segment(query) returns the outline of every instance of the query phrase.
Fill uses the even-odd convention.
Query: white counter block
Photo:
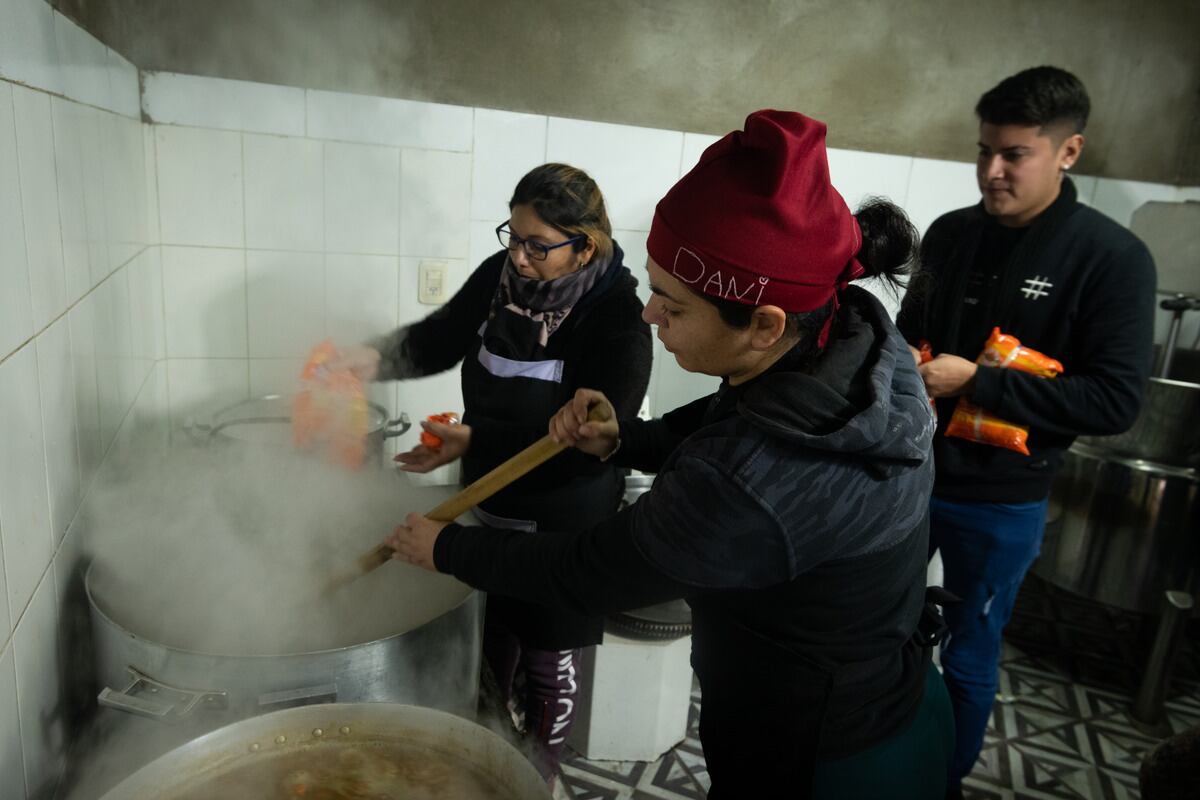
[[[606,632],[602,645],[584,650],[578,714],[567,744],[587,759],[618,761],[654,761],[685,738],[692,686],[692,670],[690,664],[691,636],[669,641],[649,641],[633,640]]]

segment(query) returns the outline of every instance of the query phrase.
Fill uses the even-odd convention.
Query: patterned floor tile
[[[1033,576],[1023,585],[1001,655],[999,697],[990,719],[979,763],[964,783],[964,798],[977,800],[1140,800],[1137,772],[1144,754],[1158,742],[1136,729],[1129,715],[1154,633],[1154,618],[1096,604],[1053,588]],[[694,685],[686,740],[659,760],[649,764],[589,762],[577,756],[567,759],[562,768],[575,800],[702,800],[710,784],[697,734],[701,700],[698,685]],[[1193,620],[1186,630],[1166,701],[1167,718],[1175,732],[1200,724],[1200,620]]]

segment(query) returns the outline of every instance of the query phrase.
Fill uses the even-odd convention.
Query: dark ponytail
[[[866,272],[865,277],[876,278],[897,290],[905,285],[903,278],[909,274],[916,259],[919,237],[918,231],[901,209],[883,198],[872,197],[866,199],[855,214],[862,236],[862,245],[856,257]]]

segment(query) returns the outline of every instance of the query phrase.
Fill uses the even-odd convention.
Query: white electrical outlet
[[[441,304],[446,301],[447,279],[447,262],[435,261],[421,261],[419,267],[418,303],[427,304]]]

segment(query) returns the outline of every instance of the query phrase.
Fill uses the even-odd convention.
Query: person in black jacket
[[[719,391],[656,419],[584,424],[589,404],[611,401],[601,391],[583,390],[550,421],[551,436],[601,459],[657,473],[653,486],[636,503],[600,525],[565,535],[443,525],[413,513],[388,541],[399,557],[490,591],[594,613],[626,610],[681,597],[693,608],[693,665],[702,690],[700,733],[712,786],[709,797],[940,798],[953,739],[946,691],[917,632],[924,610],[928,494],[932,485],[933,412],[905,344],[876,298],[848,281],[867,275],[899,275],[914,254],[916,232],[894,205],[876,201],[852,215],[829,181],[823,124],[796,113],[763,110],[710,148],[658,205],[647,244],[651,299],[644,315],[682,368],[723,378]]]
[[[1075,185],[1065,175],[1082,153],[1090,99],[1076,76],[1055,67],[1038,67],[1011,76],[983,95],[975,110],[981,122],[977,174],[982,203],[946,214],[931,224],[921,248],[921,273],[913,280],[898,317],[897,325],[912,348],[927,339],[937,357],[919,367],[930,395],[936,399],[940,426],[934,444],[937,474],[931,506],[931,550],[941,550],[946,588],[964,601],[945,610],[951,633],[940,658],[955,709],[958,743],[951,776],[950,797],[978,758],[996,689],[1001,638],[1021,582],[1039,552],[1052,478],[1074,436],[1117,434],[1135,422],[1151,363],[1155,270],[1147,248],[1127,230],[1077,200]],[[1004,420],[1029,427],[1029,455],[943,435],[960,395]],[[1053,379],[974,363],[993,326],[1063,364],[1064,373]]]
[[[530,171],[516,186],[510,204],[510,218],[496,229],[503,249],[483,262],[450,301],[423,320],[360,347],[346,349],[331,368],[351,368],[366,380],[406,379],[439,373],[462,363],[462,394],[466,408],[461,425],[422,424],[443,441],[436,450],[422,445],[396,457],[408,471],[426,472],[461,457],[463,482],[472,482],[545,435],[545,420],[582,387],[602,387],[620,414],[635,415],[648,386],[652,347],[633,276],[622,262],[622,250],[613,239],[603,197],[594,181],[580,169],[560,164],[547,164]],[[603,623],[601,615],[557,604],[537,606],[516,598],[496,596],[487,600],[484,653],[519,725],[536,736],[543,746],[541,769],[551,778],[574,717],[574,694],[580,668],[579,648],[600,642]],[[476,507],[475,515],[488,525],[512,529],[561,531],[590,527],[616,511],[624,488],[615,465],[598,462],[579,453],[570,453],[520,479]],[[513,694],[514,683],[525,688]]]

